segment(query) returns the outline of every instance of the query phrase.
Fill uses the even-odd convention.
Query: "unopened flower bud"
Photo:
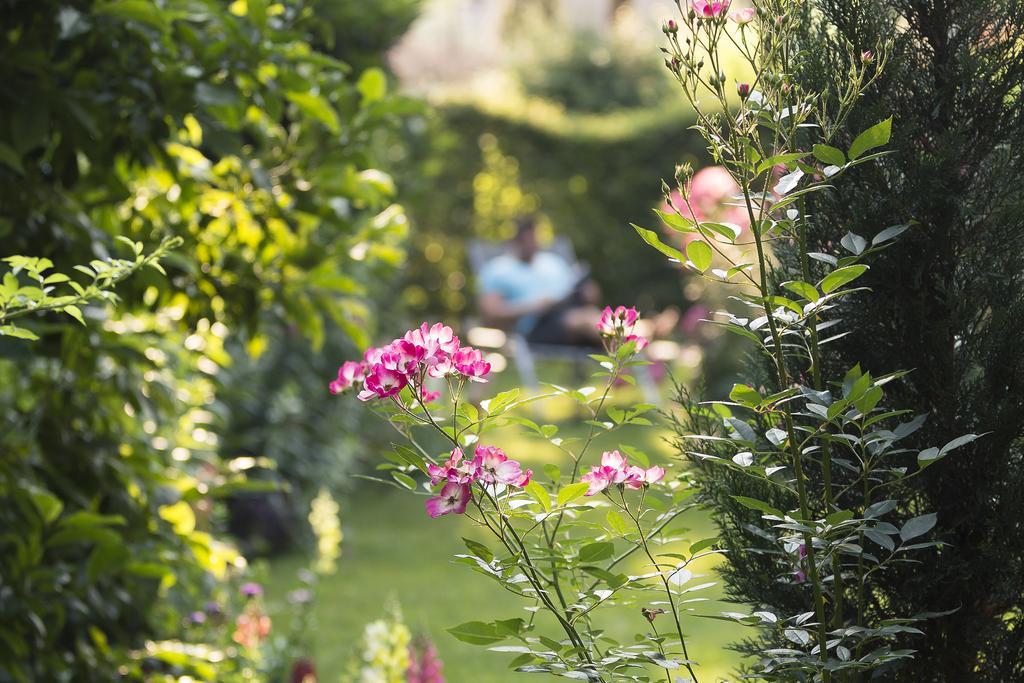
[[[867,50],[861,53],[861,62],[864,64],[871,64],[874,60],[874,54],[872,50]]]
[[[644,618],[653,624],[655,618],[659,615],[665,614],[665,610],[660,608],[656,609],[645,608],[641,608],[641,612]]]
[[[675,179],[679,187],[684,187],[689,183],[693,173],[693,169],[690,163],[687,163],[676,165],[675,170]]]
[[[745,100],[749,97],[750,93],[750,85],[747,83],[738,83],[737,86],[737,91],[741,99]]]
[[[663,28],[663,32],[667,35],[675,35],[678,31],[678,27],[676,23],[673,19],[669,19],[664,23]]]

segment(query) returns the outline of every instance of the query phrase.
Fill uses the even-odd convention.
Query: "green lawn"
[[[466,551],[459,537],[476,535],[470,521],[457,516],[431,520],[422,509],[424,498],[368,482],[340,503],[345,539],[337,573],[321,583],[315,607],[315,658],[324,681],[336,681],[365,623],[381,616],[388,598],[398,599],[407,624],[416,632],[425,632],[433,638],[444,661],[448,682],[498,683],[525,679],[506,667],[512,656],[461,643],[444,630],[468,620],[522,617],[524,604],[488,579],[452,562],[452,555]],[[725,647],[744,635],[740,627],[722,621],[689,617],[684,623],[692,657],[700,662],[701,681],[719,681],[728,676],[739,659]],[[549,444],[507,430],[487,439],[536,469],[545,462],[564,463],[565,456]],[[296,573],[307,560],[296,556],[276,560],[269,566],[268,599],[271,610],[283,622],[283,596],[298,584]],[[671,451],[656,428],[634,428],[612,435],[613,441],[596,443],[587,460],[618,443],[627,443],[663,462]],[[546,406],[542,420],[562,424],[562,435],[582,434],[586,427],[577,420],[568,404]],[[646,627],[636,607],[614,611],[621,623],[601,624],[623,638]],[[714,534],[708,515],[696,510],[687,513],[681,522],[692,541]],[[736,607],[717,602],[721,592],[716,587],[700,594],[714,600],[694,605],[696,612],[713,614]],[[696,569],[716,579],[711,562]],[[643,565],[638,561],[629,570],[640,574]]]

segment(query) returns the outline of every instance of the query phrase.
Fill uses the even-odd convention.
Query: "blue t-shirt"
[[[509,254],[503,254],[492,259],[483,266],[478,278],[478,286],[481,294],[497,293],[510,305],[521,305],[534,303],[544,298],[559,300],[569,296],[576,283],[576,276],[570,264],[553,252],[537,252],[529,263]],[[522,334],[530,333],[540,315],[530,314],[521,317],[516,323],[516,330]]]

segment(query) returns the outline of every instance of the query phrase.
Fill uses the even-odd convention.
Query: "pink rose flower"
[[[460,484],[469,484],[477,479],[477,467],[473,460],[464,460],[463,450],[456,448],[451,451],[449,460],[440,465],[428,464],[427,470],[431,480],[431,486],[436,485],[443,480]]]
[[[615,470],[625,470],[627,465],[627,458],[621,454],[618,450],[604,452],[602,455],[601,462],[602,467],[609,467]]]
[[[498,483],[513,486],[522,487],[529,483],[532,476],[532,470],[523,471],[519,462],[508,458],[502,449],[490,446],[477,446],[473,463],[476,468],[478,480],[486,484]]]
[[[364,363],[349,361],[345,361],[339,368],[336,380],[330,383],[329,388],[332,394],[338,394],[352,386],[355,382],[360,382],[364,380],[366,367]]]
[[[658,466],[653,466],[646,469],[638,466],[630,466],[626,457],[617,450],[602,453],[601,465],[593,467],[590,471],[581,477],[581,481],[589,484],[589,489],[585,495],[591,496],[606,490],[611,484],[621,484],[628,488],[638,489],[661,481],[665,475],[665,470]]]
[[[756,8],[749,7],[747,8],[738,8],[734,10],[729,14],[729,18],[738,25],[746,25],[753,21],[756,17],[757,12]]]
[[[482,353],[477,349],[470,347],[463,347],[452,353],[452,363],[457,372],[471,380],[480,382],[487,381],[483,379],[491,370],[491,364],[483,359]]]
[[[375,398],[387,398],[397,395],[408,383],[408,376],[396,369],[388,369],[385,364],[379,364],[372,367],[365,379],[364,388],[358,395],[359,400],[366,401]]]
[[[645,486],[656,483],[662,479],[665,475],[665,471],[662,467],[654,466],[646,469],[638,466],[630,466],[626,473],[625,486],[634,489],[639,489]]]
[[[698,17],[707,19],[720,17],[727,11],[729,4],[729,0],[691,0],[691,6]]]
[[[449,514],[463,514],[466,509],[471,498],[471,490],[469,485],[449,481],[440,491],[438,495],[427,500],[425,505],[427,513],[434,518]]]
[[[613,468],[607,467],[593,467],[591,471],[581,476],[581,482],[589,483],[589,487],[586,496],[592,496],[605,490],[608,486],[612,484],[616,472]]]

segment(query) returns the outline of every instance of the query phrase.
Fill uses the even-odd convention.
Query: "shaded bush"
[[[138,273],[118,288],[123,304],[115,310],[101,302],[81,308],[84,325],[52,314],[18,319],[39,340],[33,343],[0,336],[0,449],[0,522],[6,530],[0,542],[0,680],[106,681],[160,671],[211,678],[189,652],[159,642],[182,637],[187,612],[245,563],[221,537],[219,500],[263,485],[245,478],[262,443],[242,451],[224,429],[247,429],[223,388],[234,355],[258,358],[287,330],[304,341],[293,353],[309,355],[329,338],[364,344],[374,315],[368,286],[403,259],[404,213],[392,202],[393,180],[375,166],[380,140],[412,106],[387,94],[386,76],[374,68],[359,74],[310,46],[319,20],[306,3],[140,2],[5,2],[0,47],[0,226],[4,252],[48,257],[59,271],[81,278],[74,266],[95,270],[126,249],[117,238],[149,244],[174,235],[182,245],[162,261],[167,275],[152,269]],[[311,429],[304,417],[287,425],[293,437]],[[291,389],[281,381],[262,396]],[[26,286],[24,273],[4,274]]]

